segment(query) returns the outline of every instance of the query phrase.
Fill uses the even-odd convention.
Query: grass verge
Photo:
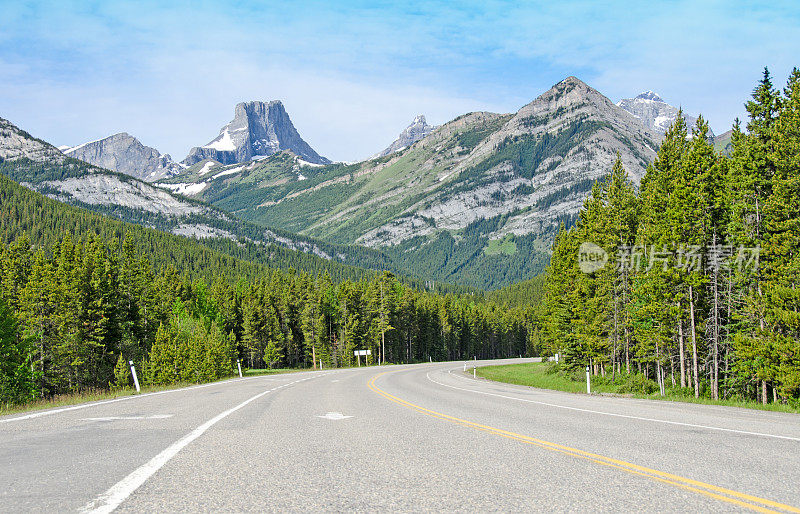
[[[800,408],[779,403],[764,404],[740,399],[714,400],[686,395],[687,389],[667,387],[665,397],[660,395],[655,382],[645,379],[642,375],[632,374],[630,375],[618,375],[612,383],[610,376],[602,377],[592,377],[592,392],[627,395],[638,398],[737,407],[781,412],[800,413]],[[496,381],[540,388],[576,393],[585,393],[586,389],[585,379],[582,373],[569,374],[556,363],[524,363],[506,365],[479,367],[476,374],[480,377]]]
[[[80,404],[129,396],[137,394],[133,387],[113,390],[98,390],[59,395],[49,398],[38,400],[24,404],[7,407],[0,404],[0,416],[9,415],[69,406]],[[169,385],[149,386],[143,386],[138,394],[142,394],[183,388],[198,385],[197,383],[178,383]],[[309,369],[292,369],[250,369],[242,371],[244,376],[252,376],[267,375],[305,371]],[[235,376],[220,380],[219,382],[239,377]]]
[[[298,372],[307,371],[313,371],[313,368],[276,368],[274,369],[248,369],[243,371],[243,376],[257,376],[266,375],[281,374]]]

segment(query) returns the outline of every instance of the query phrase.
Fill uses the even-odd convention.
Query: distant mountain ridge
[[[119,133],[108,137],[69,148],[61,148],[65,155],[114,171],[125,174],[144,181],[151,182],[177,175],[182,171],[183,167],[174,161],[169,154],[162,154],[154,148],[143,145],[138,139],[126,133]]]
[[[197,163],[164,185],[170,187],[197,188],[195,196],[250,221],[341,244],[358,244],[377,249],[417,276],[481,287],[494,287],[536,275],[548,261],[548,249],[561,222],[572,223],[594,181],[610,172],[618,152],[633,181],[638,181],[653,158],[662,136],[644,126],[640,120],[573,76],[563,80],[512,115],[480,112],[464,114],[432,130],[413,142],[409,141],[429,130],[420,116],[408,131],[409,138],[387,148],[391,153],[358,163],[309,166],[286,150],[257,161],[222,166]]]
[[[420,278],[486,288],[497,287],[535,276],[547,265],[552,240],[561,223],[572,224],[594,181],[608,174],[618,154],[634,183],[640,180],[660,144],[666,117],[671,124],[678,111],[651,90],[618,105],[575,77],[567,77],[512,114],[477,112],[462,115],[440,126],[432,127],[420,114],[380,156],[354,163],[333,163],[318,155],[300,138],[280,101],[238,103],[235,116],[208,145],[194,148],[179,174],[165,177],[153,183],[166,195],[205,209],[212,205],[226,220],[211,223],[160,221],[172,232],[206,238],[223,237],[236,238],[241,231],[234,226],[240,218],[262,227],[258,238],[313,252],[327,245],[361,248],[353,251],[377,252],[388,266]],[[45,186],[50,196],[103,200],[111,210],[110,202],[130,202],[107,178],[82,178],[76,180],[63,178]],[[339,258],[338,254],[320,249],[327,258]],[[316,243],[297,243],[304,237]],[[191,196],[200,202],[192,202],[180,195]],[[286,232],[281,236],[271,226]]]
[[[438,127],[427,124],[425,116],[420,114],[415,117],[411,124],[402,131],[396,140],[391,143],[388,147],[376,155],[376,157],[382,157],[404,149],[432,133]]]
[[[649,129],[659,134],[663,135],[666,131],[674,122],[678,115],[679,109],[665,102],[658,93],[651,91],[646,91],[633,98],[620,100],[617,105],[629,112],[640,120]],[[685,112],[682,113],[690,131],[696,126],[697,117],[689,115]],[[714,135],[711,130],[709,134],[713,139]]]
[[[253,101],[236,104],[234,119],[223,127],[217,137],[205,145],[193,148],[183,162],[184,165],[189,166],[206,159],[212,159],[222,164],[232,164],[246,162],[258,157],[267,157],[283,150],[289,150],[305,161],[314,164],[330,164],[330,160],[321,156],[302,139],[294,126],[281,101],[276,100],[268,102]]]
[[[239,248],[249,247],[255,252],[272,251],[270,244],[342,263],[368,268],[391,269],[391,262],[381,253],[363,248],[354,248],[317,241],[276,228],[264,227],[245,222],[218,208],[174,193],[126,174],[109,170],[67,155],[52,145],[31,135],[7,120],[0,118],[0,173],[29,189],[61,202],[91,210],[123,221],[136,223],[165,232],[206,241],[209,245],[232,244]]]

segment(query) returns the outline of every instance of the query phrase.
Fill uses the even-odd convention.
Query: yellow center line
[[[765,507],[800,514],[799,508],[755,496],[653,469],[559,444],[508,431],[498,428],[469,421],[423,407],[412,403],[390,394],[374,385],[376,380],[387,373],[394,373],[401,370],[383,372],[374,376],[367,384],[371,390],[391,401],[429,416],[439,419],[554,451],[600,464],[698,493],[706,496],[760,512],[778,512]]]

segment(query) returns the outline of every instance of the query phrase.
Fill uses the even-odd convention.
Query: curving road
[[[247,378],[0,419],[0,511],[134,512],[151,511],[479,511],[578,511],[800,511],[800,416],[732,408],[560,393],[473,379],[460,362],[308,372]],[[519,361],[478,361],[479,366]]]

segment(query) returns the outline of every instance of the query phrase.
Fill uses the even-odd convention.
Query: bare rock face
[[[37,139],[19,128],[6,119],[0,118],[0,162],[16,160],[26,158],[36,162],[62,162],[65,158],[55,147],[43,141]]]
[[[169,156],[162,156],[155,151],[146,147],[127,134],[122,134],[62,151],[47,143],[32,136],[5,119],[0,118],[0,162],[6,161],[12,164],[4,172],[12,179],[29,188],[61,201],[86,207],[125,209],[131,212],[148,213],[148,219],[152,222],[154,214],[164,225],[189,216],[218,216],[212,209],[189,201],[137,179],[120,176],[120,165],[125,164],[120,156],[127,155],[131,161],[141,155],[150,156],[155,163],[172,162]],[[97,160],[103,159],[117,166],[116,174],[90,161],[89,156]],[[121,219],[127,219],[124,214],[120,214]],[[24,159],[33,161],[32,165]],[[136,214],[132,219],[138,219]]]
[[[382,157],[403,149],[408,147],[432,133],[438,127],[429,125],[427,123],[424,115],[418,115],[407,128],[403,130],[396,140],[388,147],[376,155],[376,157]]]
[[[661,135],[650,130],[631,114],[617,106],[599,92],[575,77],[568,77],[519,110],[506,124],[475,149],[460,167],[465,168],[499,150],[510,142],[521,141],[535,142],[555,137],[564,141],[549,151],[546,159],[539,161],[531,172],[535,184],[567,183],[575,179],[597,179],[610,172],[618,152],[627,171],[636,183],[642,177],[648,164],[653,160]],[[545,147],[549,147],[554,143],[547,143]]]
[[[623,99],[616,104],[636,117],[649,129],[660,134],[664,134],[671,124],[672,125],[677,117],[679,110],[678,108],[666,103],[658,94],[652,91],[642,92],[633,99]],[[687,115],[684,111],[683,115],[689,131],[696,126],[697,117]],[[713,132],[709,131],[710,138],[714,137]]]
[[[193,148],[183,162],[184,165],[189,166],[206,159],[212,159],[223,164],[234,164],[248,161],[260,156],[269,156],[283,150],[290,150],[304,161],[314,164],[329,164],[330,160],[317,154],[299,135],[280,100],[275,100],[267,103],[259,101],[246,102],[237,104],[234,119],[222,128],[219,135],[205,146]]]
[[[453,163],[438,178],[442,186],[398,217],[364,234],[356,242],[374,247],[395,245],[438,230],[458,231],[478,220],[506,216],[490,237],[498,239],[510,234],[521,235],[551,233],[564,218],[577,214],[594,181],[610,173],[618,154],[633,181],[638,182],[655,155],[661,136],[647,129],[639,120],[575,77],[568,77],[522,108],[468,152],[464,159]],[[453,122],[446,124],[419,145],[435,141]]]
[[[82,144],[75,147],[63,149],[64,154],[100,167],[128,175],[141,180],[152,182],[173,176],[181,172],[183,168],[167,154],[162,154],[155,149],[144,145],[136,138],[126,133],[118,133],[103,139]]]

